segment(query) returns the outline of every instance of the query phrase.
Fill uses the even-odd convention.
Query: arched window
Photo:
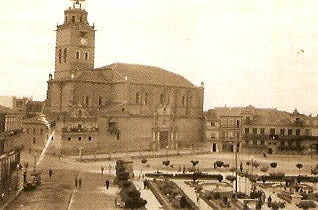
[[[88,138],[89,141],[92,141],[92,137],[90,135]]]
[[[33,144],[37,143],[36,142],[36,140],[34,136],[33,138]]]
[[[71,141],[71,137],[68,137],[68,141]]]
[[[72,16],[72,21],[74,24],[75,20],[75,16]]]
[[[78,138],[78,141],[81,141],[82,139],[82,137],[80,135]]]
[[[59,49],[58,54],[58,62],[61,63],[62,61],[62,49]]]
[[[148,93],[145,93],[144,98],[144,104],[148,104]]]
[[[87,51],[85,54],[85,60],[88,60],[89,58],[89,53]]]
[[[89,104],[89,96],[86,96],[85,101],[85,105],[88,106]]]
[[[99,97],[98,104],[100,107],[102,104],[102,97]]]
[[[186,106],[186,97],[184,96],[182,96],[182,106]]]
[[[136,99],[135,97],[136,101],[136,104],[139,104],[140,102],[140,93],[138,92],[136,92]]]
[[[80,22],[82,22],[82,16],[80,16]]]
[[[165,100],[165,98],[164,94],[161,94],[160,97],[160,103],[163,104],[164,104]]]
[[[67,48],[65,48],[63,54],[64,52],[63,58],[63,62],[66,63],[67,59]]]
[[[80,59],[80,51],[77,51],[75,57],[77,58],[75,59]]]

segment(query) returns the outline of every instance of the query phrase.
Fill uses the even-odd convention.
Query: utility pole
[[[238,164],[237,157],[238,148],[236,146],[235,153],[235,170],[236,168],[235,173],[236,178],[235,183],[235,190],[237,196],[238,188],[238,179],[237,181],[238,177],[237,172],[238,168]]]

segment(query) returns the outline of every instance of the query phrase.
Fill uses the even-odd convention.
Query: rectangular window
[[[76,53],[76,59],[80,59],[80,52],[78,50]]]
[[[292,129],[288,129],[288,135],[293,135],[293,130]]]
[[[280,129],[280,135],[285,135],[285,129]]]
[[[275,135],[275,128],[270,128],[270,135]]]
[[[257,128],[253,128],[253,134],[257,134]]]
[[[296,129],[296,135],[299,136],[300,136],[300,129]]]
[[[260,130],[260,134],[264,135],[265,133],[265,128],[261,128]]]
[[[245,134],[249,134],[249,128],[245,128]]]

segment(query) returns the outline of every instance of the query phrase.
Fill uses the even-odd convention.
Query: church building
[[[177,149],[183,147],[190,147],[203,141],[203,110],[204,90],[203,83],[199,86],[194,85],[182,76],[157,67],[143,65],[120,63],[115,63],[94,69],[95,49],[95,31],[94,26],[89,24],[87,18],[88,13],[79,1],[74,1],[73,5],[64,11],[64,23],[57,26],[56,32],[55,65],[54,76],[50,74],[48,83],[47,98],[45,105],[45,115],[55,119],[55,130],[53,136],[50,140],[55,152],[63,154],[74,154],[80,151],[85,153],[100,152],[140,151],[142,150],[155,151],[163,149]]]

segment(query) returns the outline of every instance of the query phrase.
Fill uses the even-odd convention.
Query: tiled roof
[[[216,113],[215,109],[212,109],[204,113],[204,115],[206,120],[217,120],[218,118],[217,114]]]
[[[227,107],[216,107],[215,110],[217,115],[220,116],[241,116],[242,110],[244,108],[238,107],[231,107],[233,108]]]
[[[281,125],[288,126],[293,126],[297,125],[295,122],[296,117],[291,113],[289,113],[284,111],[280,111],[276,109],[255,109],[254,117],[253,118],[250,122],[249,124],[264,125],[271,125],[275,126]],[[301,125],[303,122],[303,120],[310,119],[310,117],[303,115],[297,115],[297,116],[300,120],[298,125]]]
[[[101,72],[92,70],[93,71],[84,71],[79,74],[79,75],[74,78],[74,80],[81,81],[99,82],[106,82],[107,80],[103,75]]]
[[[125,77],[127,77],[127,80],[134,83],[150,84],[157,85],[177,86],[182,87],[196,87],[192,83],[180,75],[176,74],[160,68],[151,66],[135,64],[116,63],[100,68],[101,69],[111,69],[115,71],[117,78],[117,80],[125,80]]]
[[[0,113],[5,114],[12,113],[15,112],[11,109],[4,106],[0,105]]]

